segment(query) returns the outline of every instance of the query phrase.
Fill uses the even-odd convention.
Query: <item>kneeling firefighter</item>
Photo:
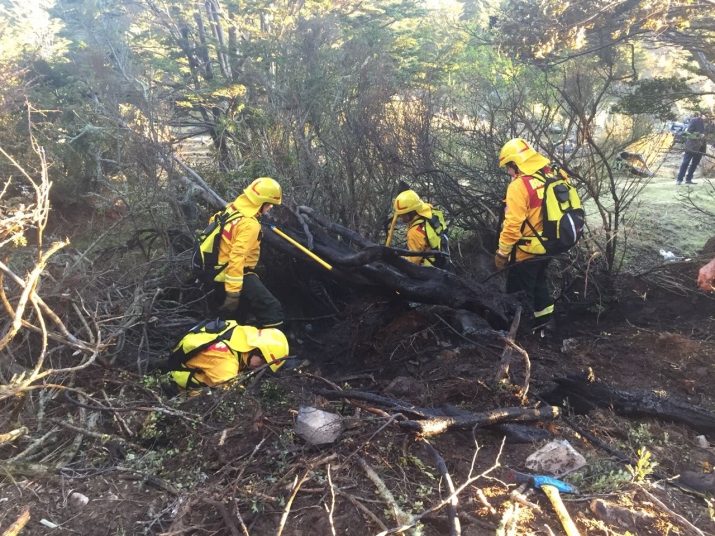
[[[280,330],[273,328],[260,329],[250,326],[238,325],[236,321],[218,319],[200,323],[189,331],[174,348],[165,369],[170,370],[174,381],[181,390],[190,390],[219,385],[230,380],[243,371],[257,368],[267,364],[274,373],[284,364],[283,360],[289,353],[289,345],[285,336]]]

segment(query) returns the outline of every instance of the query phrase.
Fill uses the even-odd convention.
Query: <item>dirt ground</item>
[[[516,341],[528,354],[531,366],[529,398],[522,404],[513,385],[492,383],[505,343],[495,335],[462,332],[447,308],[422,306],[383,296],[357,295],[337,315],[293,322],[290,350],[304,363],[271,377],[264,374],[189,398],[165,399],[160,388],[161,376],[144,377],[108,366],[85,371],[74,380],[91,398],[64,389],[29,395],[6,408],[17,422],[33,431],[0,449],[0,532],[13,535],[11,526],[28,509],[30,518],[20,534],[145,535],[212,534],[309,536],[338,534],[361,536],[397,527],[399,517],[365,470],[371,467],[406,516],[421,514],[450,495],[426,441],[440,454],[456,488],[473,479],[460,493],[456,508],[464,535],[495,534],[507,511],[513,511],[512,525],[501,534],[563,534],[563,530],[548,499],[538,489],[530,498],[536,508],[516,503],[510,495],[515,486],[508,468],[525,471],[525,458],[546,442],[513,443],[494,430],[452,430],[425,440],[400,427],[394,411],[369,402],[330,401],[314,392],[319,389],[355,389],[393,398],[428,409],[449,405],[472,412],[543,405],[538,398],[554,389],[554,379],[585,372],[621,390],[644,389],[715,413],[715,298],[694,290],[696,264],[678,264],[664,271],[690,291],[649,276],[621,278],[616,299],[602,304],[582,303],[576,286],[557,303],[556,333],[548,339],[519,335]],[[700,432],[685,425],[649,417],[621,416],[607,406],[578,415],[566,401],[560,408],[570,421],[643,465],[631,472],[607,452],[594,446],[560,418],[533,426],[569,443],[587,459],[587,467],[563,478],[580,489],[579,495],[561,495],[581,534],[671,535],[697,533],[683,523],[683,518],[706,534],[715,534],[712,500],[652,477],[659,472],[670,478],[685,470],[705,472],[715,466],[715,448],[698,446]],[[315,406],[344,416],[344,432],[335,445],[309,447],[292,430],[299,406]],[[450,534],[446,507],[424,515],[415,534]],[[622,506],[634,513],[607,524],[590,509],[595,498]],[[510,380],[518,386],[524,379],[523,358],[515,354]],[[657,177],[652,186],[659,189],[667,177]],[[715,444],[715,433],[705,437]]]

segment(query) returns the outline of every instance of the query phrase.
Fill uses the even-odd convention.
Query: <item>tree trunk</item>
[[[596,408],[611,409],[622,416],[647,417],[654,417],[664,420],[686,424],[698,432],[708,435],[715,433],[715,414],[659,391],[643,390],[623,391],[591,376],[582,374],[554,379],[559,387],[541,397],[552,404],[559,405],[566,398],[577,413],[585,413]]]

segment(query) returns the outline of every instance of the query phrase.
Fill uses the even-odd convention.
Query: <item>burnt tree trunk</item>
[[[676,398],[665,392],[646,390],[635,390],[629,391],[621,390],[591,376],[583,374],[553,380],[559,387],[542,396],[547,402],[557,405],[566,398],[577,413],[585,413],[595,408],[610,409],[623,416],[648,417],[655,417],[662,420],[686,424],[695,430],[708,435],[715,433],[715,414]]]

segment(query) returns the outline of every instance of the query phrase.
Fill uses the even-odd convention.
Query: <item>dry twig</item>
[[[424,439],[422,443],[426,450],[431,454],[434,459],[441,476],[444,481],[448,491],[453,496],[455,489],[451,476],[448,471],[444,460],[438,451],[429,443]],[[447,510],[449,518],[450,530],[450,536],[459,536],[461,533],[461,525],[457,513],[458,498],[454,496],[447,506]]]
[[[699,536],[705,536],[705,533],[694,525],[684,517],[676,513],[655,496],[649,492],[642,486],[640,486],[639,490],[665,512],[676,520],[680,524]]]
[[[513,347],[508,344],[506,344],[502,354],[499,368],[494,378],[493,383],[494,385],[498,385],[502,380],[508,377],[510,364],[511,364],[511,356],[513,352]],[[518,306],[513,319],[510,330],[507,336],[507,340],[513,343],[517,333],[520,322],[522,310],[522,306]]]
[[[468,477],[466,481],[461,485],[449,496],[431,508],[423,512],[412,517],[409,522],[384,532],[379,533],[377,536],[386,536],[390,534],[396,534],[404,532],[417,524],[425,517],[437,511],[449,503],[455,498],[465,489],[481,478],[483,478],[499,466],[499,460],[501,457],[505,441],[505,437],[502,441],[500,448],[493,465],[478,475],[473,477],[474,467],[480,448],[475,439],[476,448],[472,460]]]

